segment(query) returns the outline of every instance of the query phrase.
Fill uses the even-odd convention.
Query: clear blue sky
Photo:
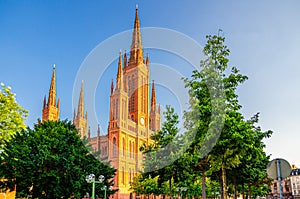
[[[296,0],[292,1],[256,0],[240,1],[110,1],[16,1],[0,0],[0,81],[12,87],[13,92],[17,94],[17,101],[29,111],[29,117],[26,123],[31,127],[40,118],[43,98],[48,92],[52,67],[55,62],[57,69],[57,87],[58,95],[61,99],[61,119],[72,119],[73,110],[72,103],[73,86],[78,72],[85,59],[95,47],[114,35],[133,28],[135,5],[139,4],[139,14],[142,27],[160,27],[178,31],[194,40],[201,46],[205,45],[205,35],[218,33],[218,29],[222,29],[226,40],[226,45],[231,49],[230,64],[236,66],[249,77],[248,81],[238,88],[243,114],[248,118],[257,112],[261,113],[260,124],[264,130],[270,129],[274,131],[272,138],[266,141],[267,147],[267,152],[273,154],[272,158],[283,157],[291,163],[300,166],[299,150],[300,93],[298,92],[300,83],[300,66],[299,62],[300,48],[300,11],[300,2]],[[116,73],[117,64],[113,61],[99,80],[99,84],[95,93],[95,111],[104,134],[107,129],[109,83]],[[158,63],[178,71],[185,76],[191,74],[189,64],[175,56],[162,51],[148,49],[151,62]],[[179,110],[178,100],[172,90],[158,86],[157,96],[158,100],[162,105],[171,104]],[[129,50],[131,40],[121,45],[119,49]],[[118,56],[118,50],[106,52]],[[167,74],[162,75],[167,81],[171,80]],[[154,64],[153,68],[158,70],[160,66]],[[93,133],[96,124],[91,124]],[[75,103],[79,96],[75,94]],[[156,75],[150,78],[156,79]]]

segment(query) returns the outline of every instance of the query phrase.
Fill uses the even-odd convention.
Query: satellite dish
[[[275,180],[277,180],[280,176],[282,180],[283,179],[289,176],[290,176],[291,171],[291,167],[288,161],[285,160],[280,158],[278,158],[269,162],[267,168],[267,173],[269,177]],[[278,173],[278,163],[280,167],[280,171]],[[280,173],[281,175],[281,176],[279,175]]]

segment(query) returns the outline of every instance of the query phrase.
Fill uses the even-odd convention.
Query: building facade
[[[291,191],[294,199],[298,198],[299,199],[300,197],[300,169],[298,168],[293,168],[291,174],[289,178],[290,179],[291,187]]]
[[[138,15],[138,9],[136,8],[133,33],[132,34],[132,40],[129,54],[120,52],[115,86],[113,81],[111,84],[109,122],[107,135],[100,137],[100,130],[98,127],[98,136],[89,139],[94,150],[100,150],[102,159],[110,161],[112,166],[117,169],[117,173],[115,177],[115,189],[119,190],[113,197],[117,199],[130,198],[130,183],[137,174],[143,170],[142,165],[142,155],[139,151],[140,146],[151,144],[151,135],[156,131],[160,129],[160,110],[159,106],[156,102],[156,94],[154,81],[152,81],[152,86],[149,80],[150,76],[150,63],[148,55],[144,56],[142,45],[142,41],[140,29],[140,23]],[[150,84],[151,86],[151,96],[150,93]]]
[[[120,52],[115,83],[112,81],[110,89],[109,121],[106,135],[101,135],[99,124],[96,137],[91,137],[91,132],[89,128],[87,131],[88,121],[87,111],[84,115],[84,89],[82,81],[79,99],[77,113],[74,109],[73,123],[78,130],[81,137],[87,136],[94,151],[101,151],[100,156],[103,161],[109,161],[112,167],[117,168],[113,189],[118,189],[118,192],[112,197],[115,199],[129,198],[131,196],[130,183],[137,174],[143,170],[142,162],[143,160],[139,148],[144,145],[148,145],[152,142],[151,135],[155,132],[160,129],[160,108],[156,101],[156,93],[154,81],[150,82],[150,63],[148,55],[144,56],[140,26],[140,22],[138,14],[138,8],[136,8],[133,33],[129,54]],[[49,92],[48,103],[45,95],[42,114],[42,120],[59,120],[60,101],[56,101],[56,70],[54,66]]]

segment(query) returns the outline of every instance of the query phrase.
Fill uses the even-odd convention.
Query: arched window
[[[129,158],[131,158],[132,152],[131,140],[130,142],[129,140]]]
[[[133,159],[135,154],[134,147],[134,142],[132,142],[132,157]]]
[[[129,169],[128,176],[128,181],[131,182],[131,169]]]
[[[132,88],[131,99],[131,112],[134,112],[135,110],[134,103],[135,105],[135,95],[134,97],[135,91],[135,78],[136,77],[132,76],[132,80],[131,85],[132,83],[132,87],[131,90]]]
[[[119,101],[120,100],[116,99],[116,105],[115,103],[116,113],[116,119],[120,118],[119,117]]]
[[[122,183],[125,184],[125,174],[124,167],[122,167]]]
[[[125,139],[123,137],[122,141],[123,149],[123,156],[125,156]]]
[[[116,138],[113,138],[113,157],[116,157],[117,155],[117,147]]]
[[[128,99],[131,99],[132,90],[131,85],[131,80],[129,76],[128,79],[128,93],[130,98]],[[129,103],[128,106],[128,113],[130,113],[131,109],[131,103]]]

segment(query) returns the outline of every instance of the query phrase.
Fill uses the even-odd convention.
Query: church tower
[[[46,101],[46,95],[44,98],[42,114],[42,121],[47,120],[53,120],[55,121],[59,119],[60,105],[60,101],[59,97],[57,103],[56,100],[56,70],[55,65],[54,63],[53,69],[50,87],[48,97],[48,101]]]
[[[82,81],[80,93],[78,105],[77,115],[75,110],[74,109],[73,123],[76,127],[78,130],[80,137],[82,138],[87,136],[87,124],[88,116],[87,111],[84,115],[84,85],[83,81]]]
[[[114,189],[120,190],[114,195],[114,199],[118,199],[129,198],[130,194],[130,183],[133,179],[142,169],[142,163],[143,159],[142,154],[139,150],[140,147],[152,143],[151,135],[160,128],[160,118],[159,109],[157,109],[155,89],[153,81],[152,92],[152,97],[151,104],[149,104],[150,95],[149,88],[150,83],[149,80],[150,75],[149,68],[150,63],[148,54],[144,58],[138,11],[136,7],[133,33],[128,60],[126,52],[119,54],[118,68],[116,78],[116,87],[113,80],[111,84],[109,121],[107,138],[108,146],[108,151],[107,158],[117,170],[115,178],[115,185]]]

